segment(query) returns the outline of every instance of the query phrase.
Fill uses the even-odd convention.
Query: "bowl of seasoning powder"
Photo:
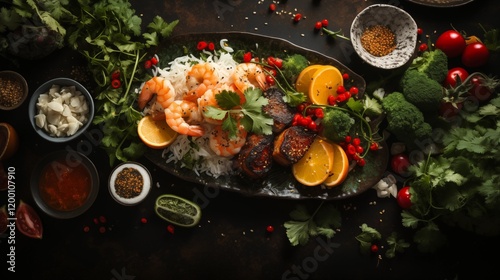
[[[392,5],[384,4],[376,4],[367,7],[356,16],[352,23],[350,33],[351,41],[356,52],[364,61],[375,67],[385,69],[393,69],[405,65],[411,58],[416,51],[417,39],[417,25],[413,18],[405,11]]]
[[[133,162],[124,162],[115,167],[111,173],[109,179],[109,191],[112,197],[120,204],[130,206],[138,204],[145,199],[151,189],[152,179],[150,172],[148,171],[146,167],[139,163]]]
[[[26,81],[23,76],[16,72],[12,71],[0,71],[0,110],[12,110],[17,108],[23,104],[28,95],[28,86]]]

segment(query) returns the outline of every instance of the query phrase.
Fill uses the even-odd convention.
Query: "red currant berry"
[[[271,225],[270,225],[266,227],[266,231],[269,233],[272,233],[274,231],[274,227]]]
[[[321,22],[322,26],[326,28],[328,26],[329,22],[327,19],[323,19]]]
[[[319,20],[317,23],[316,21],[314,28],[315,30],[319,30],[323,27],[321,22]]]
[[[294,16],[294,22],[299,22],[302,18],[302,14],[298,13]]]
[[[344,73],[342,74],[343,80],[348,80],[350,77],[348,73]]]

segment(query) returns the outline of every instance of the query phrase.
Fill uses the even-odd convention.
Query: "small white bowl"
[[[146,167],[139,163],[133,162],[125,162],[120,164],[114,168],[110,175],[108,184],[110,193],[113,198],[119,203],[123,205],[129,206],[136,205],[144,200],[147,196],[151,188],[152,183],[152,179],[151,175],[149,171]],[[117,188],[116,184],[117,178],[118,180],[123,173],[128,171],[124,169],[131,169],[135,171],[139,172],[140,176],[136,176],[139,175],[135,173],[133,177],[142,178],[142,188],[139,193],[129,193],[123,194],[124,189]],[[126,183],[127,187],[129,187],[134,183]],[[134,191],[129,189],[125,191],[134,192]]]
[[[367,7],[356,16],[352,23],[350,33],[351,41],[356,52],[364,61],[375,67],[385,69],[392,69],[400,67],[406,64],[411,58],[415,52],[417,41],[417,25],[413,18],[408,13],[401,9],[391,5],[385,4],[376,4]],[[376,25],[387,26],[395,34],[396,42],[396,48],[390,53],[384,56],[376,56],[371,54],[362,46],[361,41],[362,34],[367,28]]]

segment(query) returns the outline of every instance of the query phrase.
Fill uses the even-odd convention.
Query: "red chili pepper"
[[[158,63],[158,59],[155,57],[153,57],[150,59],[152,64],[155,65],[159,64]]]
[[[205,49],[208,45],[207,42],[203,41],[199,41],[201,42],[198,42],[197,46],[197,50],[201,51]]]
[[[208,49],[209,51],[213,51],[215,48],[215,44],[213,42],[209,42],[211,43],[208,43]]]
[[[119,79],[115,79],[111,81],[111,84],[112,88],[117,89],[121,87],[121,81]]]
[[[252,56],[251,52],[246,52],[243,56],[243,61],[246,63],[250,62],[252,58]]]
[[[152,67],[152,63],[151,60],[146,60],[144,63],[144,68],[146,69],[150,69]]]

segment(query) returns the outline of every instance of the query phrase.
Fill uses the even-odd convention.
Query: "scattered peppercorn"
[[[132,198],[137,196],[141,193],[143,188],[144,182],[143,178],[141,174],[137,169],[130,167],[125,168],[118,173],[114,184],[117,195],[124,198]]]
[[[375,56],[380,57],[384,56],[392,52],[396,47],[396,40],[395,35],[388,27],[380,25],[376,25],[366,28],[361,36],[361,43],[365,50],[371,54]]]

